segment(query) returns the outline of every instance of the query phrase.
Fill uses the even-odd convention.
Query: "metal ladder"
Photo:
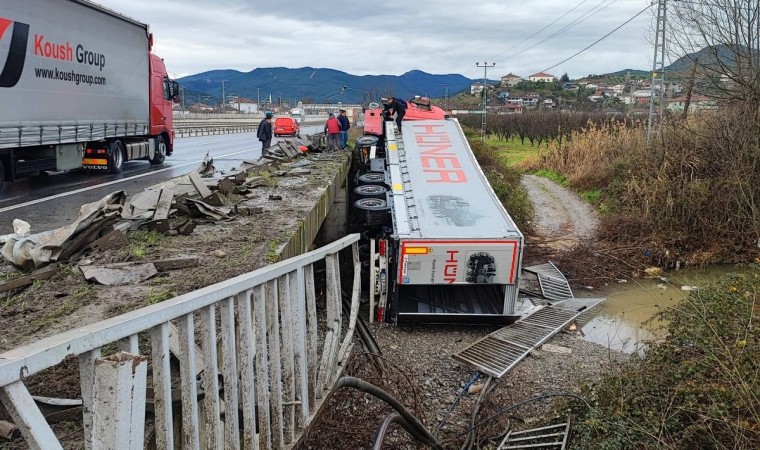
[[[567,280],[560,270],[550,261],[543,264],[523,268],[524,271],[534,274],[537,276],[542,296],[552,302],[575,298]]]
[[[564,423],[519,431],[509,431],[497,449],[499,450],[538,449],[556,449],[563,450],[567,448],[570,431],[570,420]]]

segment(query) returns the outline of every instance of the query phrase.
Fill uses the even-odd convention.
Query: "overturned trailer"
[[[371,105],[365,113],[365,135],[357,139],[356,150],[358,165],[354,191],[354,224],[363,231],[368,247],[365,265],[368,269],[371,317],[390,322],[465,323],[509,324],[519,317],[515,312],[524,237],[496,196],[474,157],[460,125],[456,119],[448,118],[440,108],[410,101],[400,131],[378,105]]]

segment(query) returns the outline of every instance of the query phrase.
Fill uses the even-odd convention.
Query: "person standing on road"
[[[395,111],[396,116],[395,121],[396,122],[398,131],[401,132],[401,124],[407,108],[407,103],[403,100],[398,99],[394,97],[387,98],[383,98],[382,102],[384,105],[384,109],[388,116],[388,117],[392,117]]]
[[[329,117],[324,127],[325,133],[328,137],[327,141],[328,143],[328,151],[335,151],[340,150],[341,146],[340,144],[341,128],[340,121],[336,118],[334,113],[330,113]]]
[[[272,136],[272,123],[271,125],[272,114],[271,112],[267,112],[264,119],[260,122],[257,131],[257,136],[258,140],[262,142],[262,156],[266,153],[271,144]]]
[[[346,113],[347,110],[341,109],[337,118],[340,124],[341,132],[341,140],[340,145],[342,149],[346,149],[348,140],[348,131],[351,125]]]

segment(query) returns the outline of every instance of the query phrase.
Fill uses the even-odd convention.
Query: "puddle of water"
[[[576,290],[575,295],[579,297],[606,297],[607,301],[600,306],[599,313],[582,328],[586,340],[620,351],[630,353],[641,349],[645,341],[651,341],[664,337],[666,333],[664,328],[666,324],[661,321],[647,321],[664,308],[675,305],[690,294],[690,290],[682,290],[682,286],[692,289],[702,286],[728,273],[749,272],[751,268],[735,266],[717,266],[704,269],[691,269],[665,274],[665,282],[659,279],[648,279],[630,280],[626,283],[611,284],[598,291],[582,291]]]

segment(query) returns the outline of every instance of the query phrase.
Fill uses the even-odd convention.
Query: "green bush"
[[[695,291],[678,305],[663,311],[659,318],[668,322],[668,336],[663,343],[652,344],[643,355],[638,355],[597,384],[589,386],[586,394],[591,398],[592,408],[581,412],[573,448],[589,449],[760,449],[760,323],[757,316],[760,311],[760,268],[747,275],[735,274],[727,276],[703,290]]]

